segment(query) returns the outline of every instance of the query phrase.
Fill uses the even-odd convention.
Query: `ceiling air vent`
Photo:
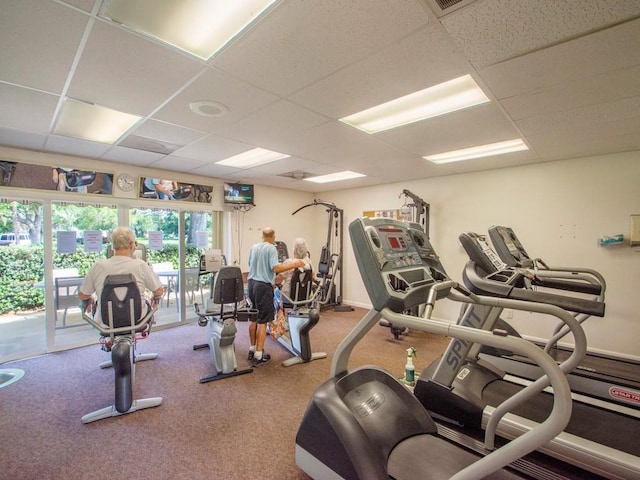
[[[279,174],[278,176],[291,178],[297,180],[302,180],[309,177],[316,176],[314,175],[306,172],[300,171],[291,171],[293,172],[282,173],[284,174]]]
[[[119,146],[156,153],[167,155],[183,147],[183,145],[178,145],[165,142],[155,139],[133,135],[129,135],[119,143]]]
[[[458,9],[475,2],[476,0],[425,0],[431,9],[438,18],[442,17]]]

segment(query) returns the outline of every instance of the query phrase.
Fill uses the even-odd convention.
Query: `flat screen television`
[[[254,205],[254,186],[250,184],[234,183],[224,183],[224,203],[228,204],[243,205]]]

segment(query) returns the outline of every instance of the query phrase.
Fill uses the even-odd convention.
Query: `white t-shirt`
[[[128,257],[121,255],[115,255],[110,258],[98,260],[91,268],[87,274],[81,287],[80,292],[86,295],[90,295],[95,292],[99,303],[106,277],[110,275],[133,274],[140,292],[143,306],[145,299],[145,291],[148,290],[152,292],[163,286],[157,275],[147,263],[141,260]],[[100,308],[97,308],[95,316],[96,321],[100,321]]]

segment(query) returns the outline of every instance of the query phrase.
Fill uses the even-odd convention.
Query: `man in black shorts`
[[[276,275],[285,271],[304,266],[304,262],[299,260],[283,265],[278,262],[278,254],[275,245],[275,230],[270,227],[264,227],[262,234],[262,242],[253,245],[249,254],[248,294],[253,307],[258,310],[257,320],[249,323],[249,333],[251,345],[247,359],[252,360],[254,367],[270,362],[270,355],[263,352],[266,335],[267,323],[273,321],[275,317],[274,298],[273,291]]]

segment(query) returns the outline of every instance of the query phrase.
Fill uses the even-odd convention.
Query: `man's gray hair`
[[[128,227],[119,227],[111,234],[111,241],[112,247],[114,251],[120,249],[127,248],[131,242],[136,242],[136,237],[134,232]]]

